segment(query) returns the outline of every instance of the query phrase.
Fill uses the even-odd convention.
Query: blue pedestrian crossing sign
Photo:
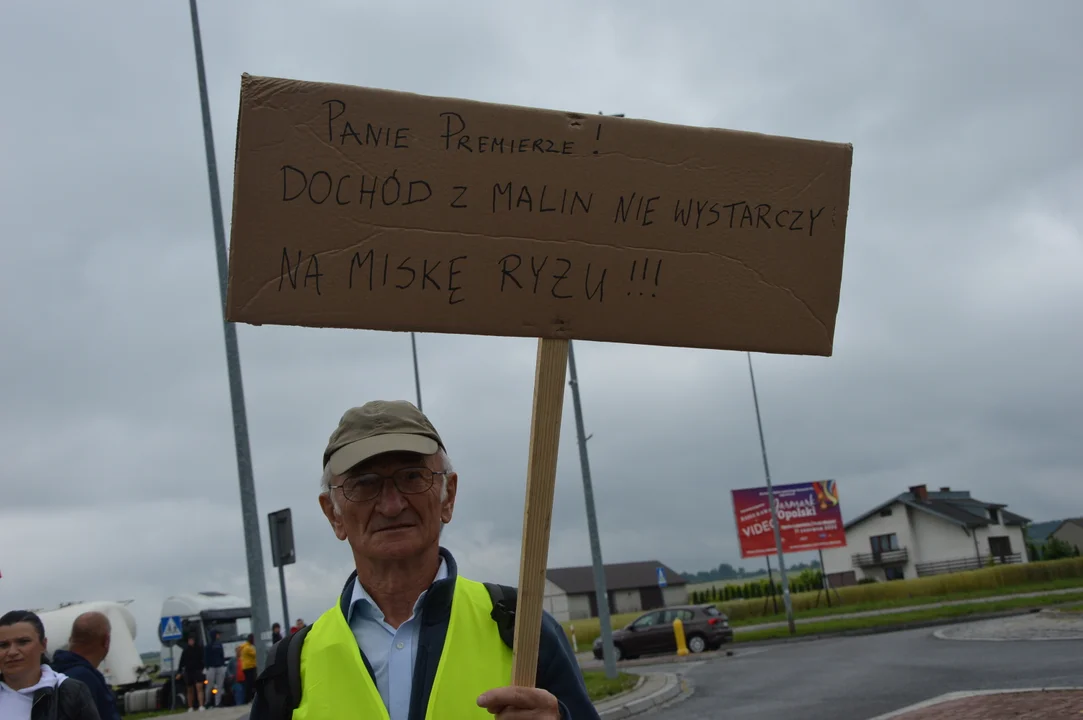
[[[667,587],[667,583],[665,575],[664,570],[660,565],[657,569],[657,582],[659,587],[663,588]]]
[[[160,638],[163,643],[168,643],[177,641],[182,639],[183,635],[182,630],[182,619],[180,616],[162,617],[160,621],[159,632]]]

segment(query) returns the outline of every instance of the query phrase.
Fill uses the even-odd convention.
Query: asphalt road
[[[947,692],[1022,687],[1083,686],[1083,642],[968,642],[935,639],[932,628],[858,637],[830,639],[760,647],[736,648],[734,657],[714,656],[701,662],[639,666],[630,670],[675,672],[689,679],[695,687],[690,698],[641,716],[646,720],[727,720],[750,718],[758,720],[865,720]]]

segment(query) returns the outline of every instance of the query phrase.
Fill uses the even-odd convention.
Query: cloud
[[[1074,88],[1083,70],[1078,38],[1083,5],[1067,0],[1032,11],[1014,2],[909,3],[905,9],[852,1],[826,11],[804,4],[542,3],[511,14],[504,3],[480,2],[464,7],[418,2],[371,7],[328,1],[275,9],[259,3],[203,3],[200,9],[219,173],[228,209],[239,82],[241,72],[368,85],[423,93],[851,142],[855,152],[842,296],[833,358],[754,356],[772,475],[778,483],[835,477],[848,518],[918,482],[964,488],[1038,521],[1074,513],[1083,501],[1083,370],[1083,214],[1077,198],[1083,175],[1083,103]],[[73,599],[133,599],[141,648],[151,649],[160,605],[169,594],[214,588],[247,597],[247,578],[200,113],[187,8],[130,1],[92,7],[77,2],[11,4],[0,32],[0,57],[9,73],[0,151],[9,171],[0,180],[0,228],[6,259],[0,291],[0,370],[6,380],[0,411],[0,607],[42,607]],[[655,558],[686,571],[739,562],[729,491],[762,483],[763,471],[744,354],[582,342],[576,346],[603,555],[610,562]],[[269,510],[292,507],[299,563],[286,569],[291,615],[311,619],[331,605],[350,568],[349,548],[335,540],[317,507],[318,455],[344,409],[374,397],[414,398],[409,339],[405,334],[240,326],[238,330],[261,527]],[[419,348],[425,408],[444,433],[461,478],[458,508],[444,539],[469,576],[513,584],[517,579],[535,351],[533,340],[421,334]],[[552,566],[590,563],[571,401],[565,407],[549,560]],[[265,529],[262,544],[272,616],[282,615]]]

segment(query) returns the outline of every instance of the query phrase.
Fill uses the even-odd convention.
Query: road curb
[[[628,700],[598,713],[602,720],[619,720],[637,715],[652,709],[664,703],[668,703],[687,691],[688,685],[674,673],[663,673],[665,680],[663,687],[647,696]],[[631,696],[635,690],[631,690],[624,694]],[[637,689],[642,684],[638,683]],[[640,677],[645,678],[646,674]]]
[[[945,694],[871,718],[869,720],[890,720],[915,711],[926,709],[957,700],[975,697],[992,695],[1047,692],[1083,691],[1083,686],[1064,686],[1058,687],[1024,688],[989,690],[967,691],[959,691]]]
[[[970,622],[1020,616],[1039,612],[1040,608],[1029,607],[1010,610],[910,622],[833,632],[825,632],[793,637],[754,641],[739,641],[730,646],[731,648],[756,647],[812,641],[840,637],[856,637],[960,624]]]
[[[644,666],[651,666],[661,664],[693,663],[707,661],[735,654],[736,646],[728,643],[718,650],[706,650],[700,653],[681,656],[660,654],[637,658],[633,660],[622,660],[617,663],[618,669],[629,669]],[[591,659],[585,665],[582,660],[578,660],[581,670],[601,670],[604,666],[602,661]],[[750,646],[757,643],[746,643]]]

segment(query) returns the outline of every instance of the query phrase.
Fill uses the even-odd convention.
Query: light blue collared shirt
[[[407,720],[410,708],[413,675],[420,624],[419,609],[428,591],[423,591],[415,603],[412,616],[397,629],[386,622],[383,613],[355,577],[347,620],[360,648],[372,667],[378,691],[389,714],[391,720]],[[446,561],[442,556],[434,582],[448,578]]]

